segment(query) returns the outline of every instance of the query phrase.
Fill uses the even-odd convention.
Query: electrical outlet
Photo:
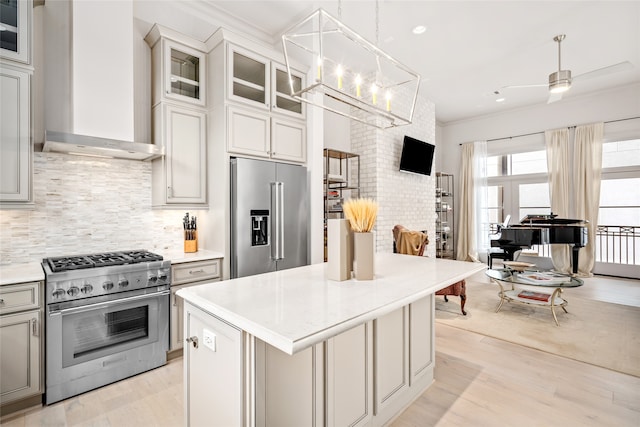
[[[213,332],[206,329],[204,329],[203,332],[203,342],[204,346],[209,348],[210,349],[215,352],[216,350],[216,336]]]

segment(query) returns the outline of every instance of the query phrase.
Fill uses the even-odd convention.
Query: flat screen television
[[[408,136],[404,136],[403,147],[401,156],[399,169],[403,171],[426,175],[431,175],[435,146]]]

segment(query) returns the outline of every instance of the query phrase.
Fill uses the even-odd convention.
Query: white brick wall
[[[35,210],[0,210],[0,264],[6,264],[37,261],[47,257],[119,250],[140,249],[162,252],[168,249],[183,250],[182,224],[183,210],[164,211],[151,209],[151,163],[127,160],[101,159],[61,154],[37,152],[34,156],[34,174],[33,178]]]
[[[392,229],[397,224],[401,224],[410,229],[426,230],[430,240],[424,254],[435,258],[435,167],[431,176],[418,175],[399,171],[399,164],[404,134],[435,145],[435,107],[433,103],[423,100],[418,100],[412,125],[382,130],[353,121],[351,131],[351,150],[361,156],[361,196],[376,199],[380,206],[375,228],[377,252],[391,252],[393,245]]]

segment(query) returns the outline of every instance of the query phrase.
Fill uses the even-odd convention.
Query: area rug
[[[448,297],[448,303],[440,296],[436,296],[436,322],[529,347],[628,374],[640,377],[640,308],[602,302],[572,296],[570,288],[562,294],[568,302],[566,314],[560,307],[555,309],[560,326],[555,325],[550,308],[510,302],[503,304],[500,312],[495,313],[499,300],[498,293],[499,287],[495,284],[467,281],[467,289],[466,317],[461,314],[458,297]]]

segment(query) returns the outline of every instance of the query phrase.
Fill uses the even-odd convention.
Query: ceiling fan
[[[528,88],[535,87],[548,87],[549,93],[548,103],[559,101],[562,97],[563,93],[569,90],[574,82],[605,75],[625,70],[634,66],[627,61],[600,68],[578,75],[572,78],[571,70],[563,70],[561,66],[561,42],[567,37],[563,33],[554,37],[553,40],[558,43],[558,70],[550,74],[547,83],[524,85],[514,85],[504,86],[500,89]]]

